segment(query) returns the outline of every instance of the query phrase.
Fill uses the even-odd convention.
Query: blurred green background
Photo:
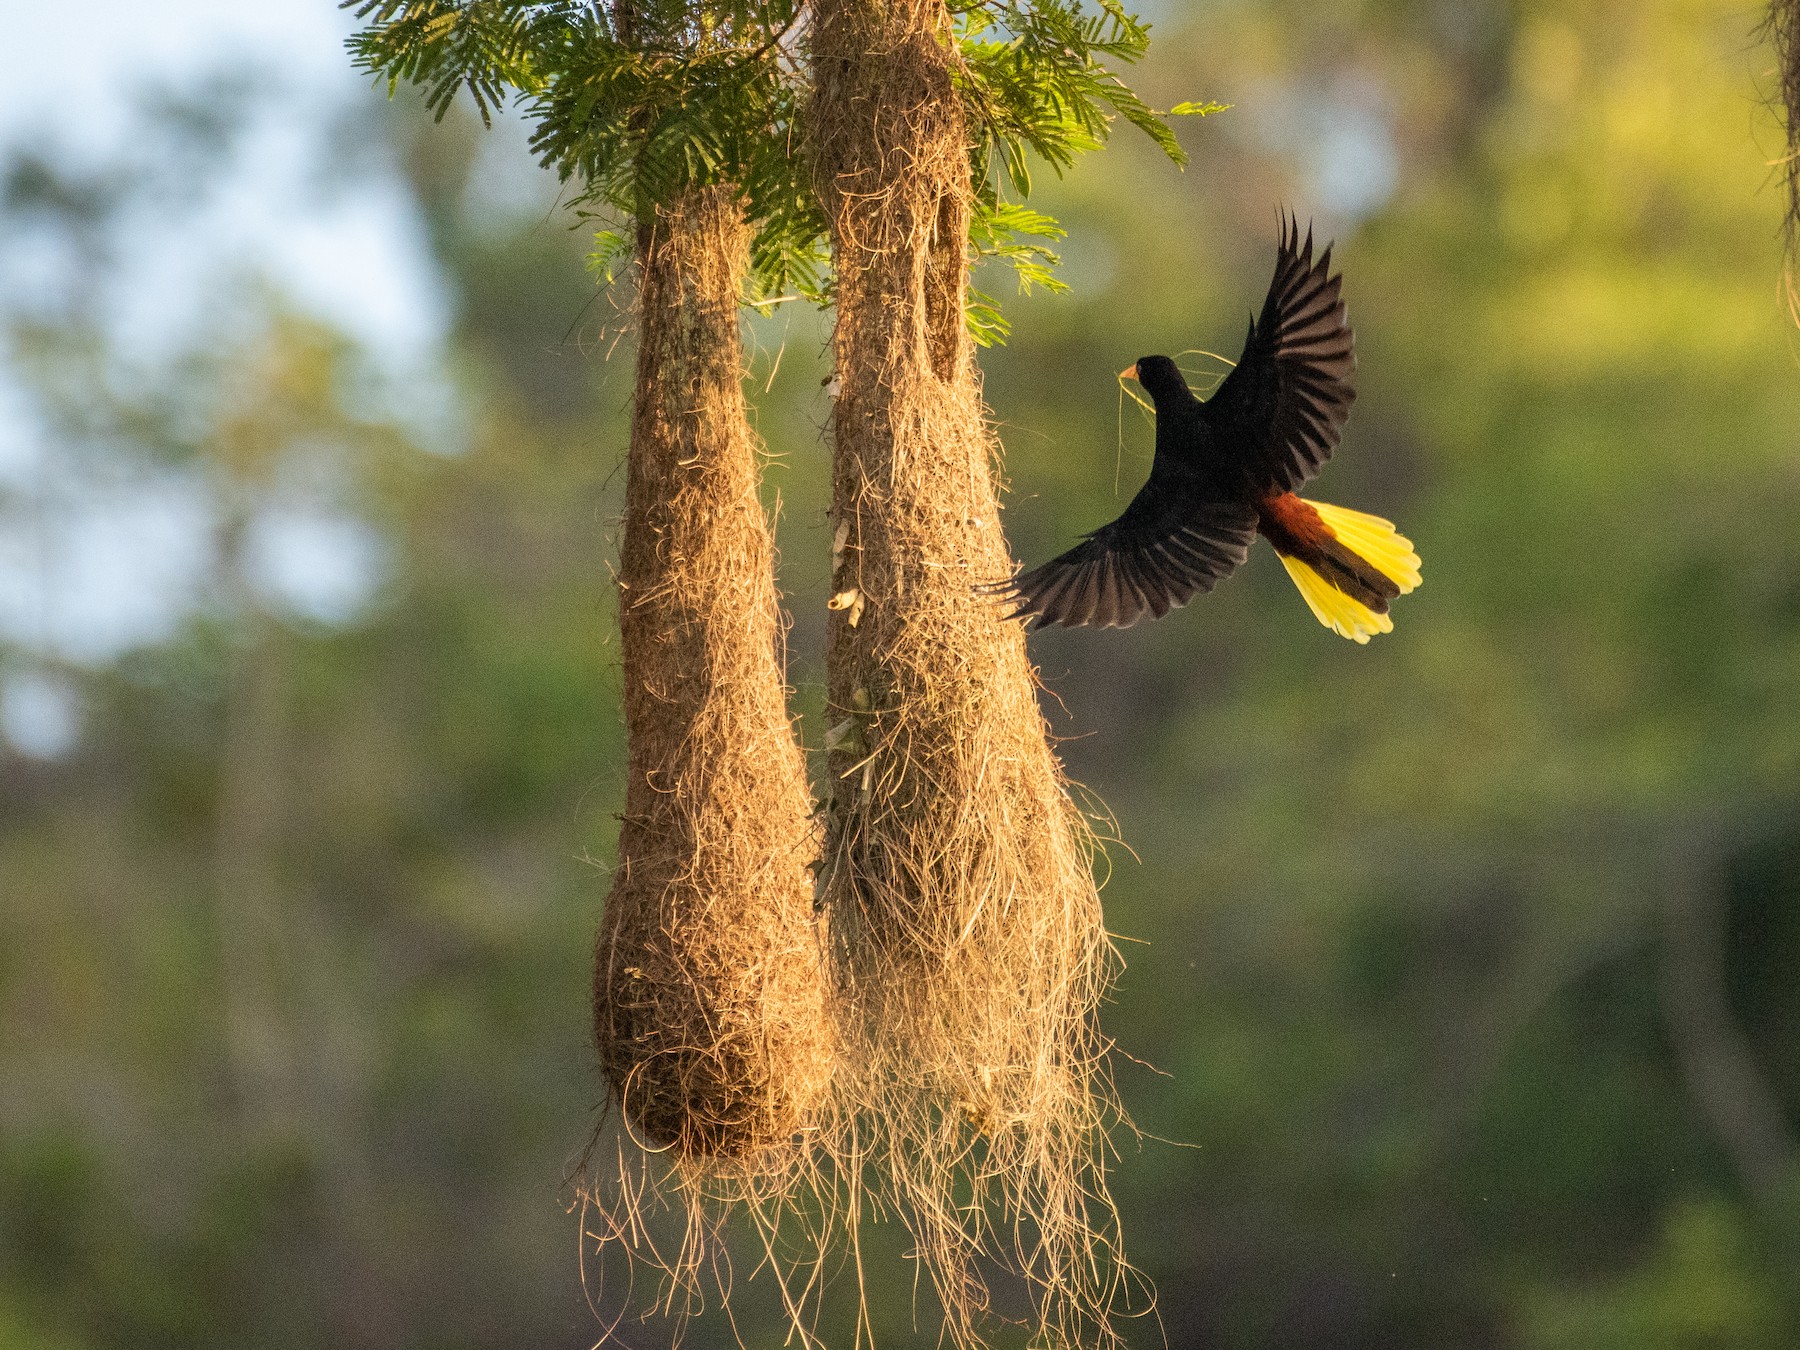
[[[1800,339],[1782,307],[1773,70],[1755,6],[1723,0],[1169,0],[1136,83],[1157,104],[1219,98],[1233,109],[1182,129],[1195,162],[1182,174],[1126,134],[1037,202],[1065,220],[1067,297],[1009,298],[1014,340],[982,359],[1006,450],[1014,547],[1035,562],[1115,513],[1147,470],[1151,432],[1111,374],[1142,353],[1204,347],[1233,355],[1267,281],[1279,204],[1336,238],[1362,365],[1356,416],[1314,496],[1394,517],[1425,557],[1423,590],[1396,606],[1396,633],[1358,649],[1319,628],[1267,551],[1207,599],[1154,626],[1034,636],[1066,762],[1117,818],[1105,899],[1129,965],[1106,1017],[1137,1139],[1121,1134],[1114,1176],[1129,1249],[1161,1294],[1135,1346],[1771,1350],[1800,1344]],[[348,76],[340,17],[310,18],[319,41],[163,61],[213,32],[206,6],[120,56],[104,96],[57,74],[6,106],[0,274],[0,1347],[587,1346],[597,1340],[563,1182],[600,1104],[587,1033],[588,961],[623,764],[610,584],[630,368],[622,294],[596,294],[574,232],[514,125],[429,120]],[[798,708],[819,707],[826,568],[826,321],[795,304],[752,323],[757,418],[771,457]],[[902,1264],[872,1278],[882,1344],[934,1344]],[[757,1347],[781,1342],[753,1296],[739,1329]],[[705,1315],[686,1343],[728,1345],[729,1327]],[[626,1344],[666,1345],[668,1328],[630,1323]]]

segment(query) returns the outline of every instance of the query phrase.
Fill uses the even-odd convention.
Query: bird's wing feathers
[[[1260,316],[1252,321],[1241,360],[1201,410],[1215,431],[1217,451],[1243,471],[1253,487],[1265,491],[1294,491],[1313,477],[1335,449],[1355,395],[1353,333],[1347,324],[1340,277],[1330,277],[1331,247],[1314,263],[1311,229],[1301,243],[1296,218],[1285,218],[1275,272]]]
[[[1119,518],[1089,535],[1082,543],[1046,563],[1007,582],[984,589],[1013,605],[1008,617],[1030,620],[1035,628],[1050,625],[1128,627],[1149,611],[1157,619],[1213,586],[1243,562],[1254,537],[1256,517],[1248,505],[1226,500],[1208,500],[1158,481],[1155,474]]]

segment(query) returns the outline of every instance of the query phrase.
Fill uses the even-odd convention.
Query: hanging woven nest
[[[975,1343],[988,1294],[984,1268],[996,1261],[1024,1275],[1037,1295],[1039,1332],[1050,1343],[1090,1345],[1110,1338],[1105,1312],[1123,1275],[1101,1163],[1105,1123],[1116,1113],[1094,1015],[1114,968],[1093,876],[1093,839],[1050,747],[1022,631],[973,589],[1015,570],[998,519],[996,452],[964,323],[970,193],[969,132],[955,85],[949,22],[942,0],[823,0],[815,7],[813,137],[837,280],[833,610],[828,653],[830,799],[821,879],[832,927],[836,985],[849,1018],[843,1091],[861,1105],[897,1208],[911,1227],[955,1342]]]
[[[832,1054],[808,869],[817,851],[804,765],[787,713],[770,532],[758,494],[758,449],[744,415],[738,302],[751,232],[730,189],[690,190],[641,228],[636,398],[618,582],[629,768],[617,867],[596,946],[593,998],[595,1044],[619,1108],[642,1142],[685,1159],[741,1159],[789,1140],[804,1126],[831,1078]]]

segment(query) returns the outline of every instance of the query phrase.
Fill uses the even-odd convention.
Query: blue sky
[[[58,143],[98,153],[128,135],[130,95],[152,83],[181,87],[242,59],[273,72],[300,103],[323,110],[379,95],[350,65],[342,44],[353,20],[326,0],[164,0],[148,5],[117,0],[90,0],[82,6],[84,63],[71,69],[53,59],[15,62],[0,87],[0,135],[9,143],[53,134]],[[214,218],[189,237],[185,255],[171,259],[171,276],[151,282],[155,292],[190,293],[182,267],[218,267],[224,259],[265,270],[304,307],[343,327],[390,359],[416,358],[441,335],[444,313],[411,242],[413,225],[401,194],[366,190],[327,203],[305,199],[306,136],[318,125],[315,118],[284,126],[271,119],[253,132],[255,173],[234,184]],[[53,53],[67,45],[68,7],[32,4],[8,15],[8,34],[16,52]]]
[[[115,333],[154,349],[176,347],[214,317],[204,311],[211,280],[235,272],[266,276],[292,303],[356,337],[392,373],[429,385],[447,319],[405,193],[371,178],[324,198],[312,173],[320,133],[334,110],[380,96],[350,65],[342,44],[353,20],[326,0],[91,0],[78,7],[21,4],[8,13],[8,46],[33,58],[12,62],[0,90],[0,143],[110,158],[130,143],[132,97],[150,85],[180,89],[234,64],[272,71],[284,97],[247,129],[243,168],[194,218],[160,230],[155,220],[133,229],[126,284],[108,284],[109,317]],[[26,405],[0,372],[0,493],[11,493],[0,523],[0,646],[11,642],[15,658],[0,671],[0,735],[22,753],[45,758],[68,752],[81,736],[78,683],[63,673],[165,637],[202,596],[211,564],[212,511],[202,487],[173,478],[155,483],[71,481],[55,444],[37,431]],[[351,618],[379,582],[381,548],[360,522],[302,508],[258,522],[251,563],[270,606],[318,622]],[[55,278],[32,275],[29,262],[6,279],[15,287],[55,294]],[[82,23],[80,64],[64,60],[71,13]]]

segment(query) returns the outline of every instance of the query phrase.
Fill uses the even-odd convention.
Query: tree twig
[[[1794,1176],[1800,1149],[1775,1095],[1756,1062],[1752,1049],[1730,1006],[1726,975],[1727,886],[1719,847],[1709,839],[1699,837],[1674,853],[1664,873],[1662,892],[1663,926],[1659,989],[1663,1018],[1686,1089],[1751,1197],[1760,1207],[1776,1206]]]

